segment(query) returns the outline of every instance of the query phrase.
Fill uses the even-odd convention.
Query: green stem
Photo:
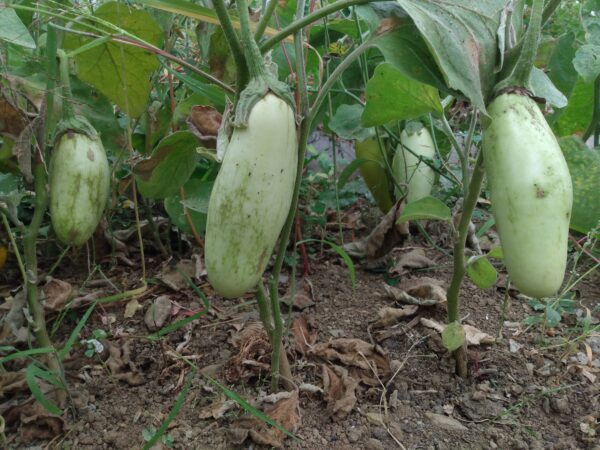
[[[461,170],[463,178],[462,184],[463,190],[463,196],[466,197],[469,189],[467,184],[465,184],[465,180],[468,180],[469,172],[468,158],[465,149],[459,144],[445,115],[442,115],[441,121],[444,127],[445,134],[450,140],[454,148],[458,155],[461,166]]]
[[[475,129],[477,122],[478,115],[476,110],[473,110],[472,113],[467,137],[465,141],[464,152],[467,163],[466,172],[463,172],[463,185],[467,188],[464,194],[466,198],[468,194],[468,189],[470,181],[470,175],[468,171],[468,163],[469,157],[474,135]],[[463,170],[465,169],[463,166]]]
[[[62,84],[63,100],[62,107],[63,105],[63,119],[70,119],[74,117],[74,112],[72,102],[72,95],[70,82],[69,59],[66,53],[62,50],[58,50],[57,53],[59,61],[59,65],[60,79]]]
[[[271,277],[269,281],[269,290],[273,323],[274,325],[271,339],[272,351],[272,370],[271,391],[276,392],[279,385],[279,381],[281,369],[280,366],[282,347],[283,324],[277,286],[278,282],[276,278]]]
[[[250,74],[250,79],[264,76],[266,72],[262,56],[251,30],[247,1],[245,0],[236,0],[236,2],[239,18],[241,39],[247,66]]]
[[[595,79],[594,86],[593,111],[592,119],[588,127],[584,133],[582,137],[583,141],[585,142],[589,139],[592,134],[594,134],[594,146],[598,146],[597,137],[597,133],[594,132],[598,129],[600,123],[600,75]]]
[[[542,26],[544,26],[548,21],[556,9],[560,4],[562,0],[549,0],[545,6],[543,10],[542,19]]]
[[[279,0],[269,0],[267,7],[263,14],[255,31],[254,36],[256,43],[260,41],[277,6]]]
[[[259,316],[264,327],[270,340],[272,340],[273,331],[274,327],[272,319],[271,306],[267,299],[265,294],[264,287],[262,281],[257,284],[256,293],[257,304],[259,311]]]
[[[248,72],[244,53],[238,36],[234,28],[229,14],[225,5],[224,0],[213,0],[213,5],[228,44],[235,62],[237,78],[236,82],[237,94],[237,98],[248,82]]]
[[[459,290],[466,271],[465,258],[464,252],[471,216],[477,202],[484,176],[483,161],[483,155],[480,150],[473,171],[469,188],[469,194],[465,199],[463,204],[461,216],[454,242],[454,265],[453,274],[450,286],[447,292],[448,318],[448,324],[459,320]]]
[[[322,8],[295,21],[275,35],[264,41],[260,47],[260,50],[265,53],[287,37],[293,34],[316,21],[328,15],[354,5],[360,5],[369,3],[374,0],[337,0],[339,1],[329,4]]]
[[[18,266],[24,283],[27,283],[27,277],[24,265],[18,248],[11,229],[7,218],[4,213],[0,213],[2,215],[3,223],[7,233],[16,257]]]

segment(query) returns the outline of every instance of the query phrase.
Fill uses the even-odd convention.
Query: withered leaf
[[[413,269],[417,269],[431,267],[435,265],[435,262],[428,258],[425,254],[423,248],[418,248],[400,256],[400,257],[394,266],[390,271],[390,275],[397,276],[403,275]]]
[[[373,324],[373,328],[385,328],[390,326],[394,324],[404,317],[408,317],[417,313],[418,307],[417,305],[408,305],[408,306],[397,308],[389,307],[385,307],[381,308],[378,312],[378,320]]]
[[[313,316],[301,315],[294,319],[291,329],[296,349],[302,354],[304,354],[317,342],[317,335],[316,322]]]
[[[44,296],[43,303],[46,308],[54,311],[58,311],[62,309],[68,301],[73,292],[73,288],[70,283],[58,279],[52,278],[46,282],[42,289]]]
[[[360,241],[349,243],[344,245],[344,249],[352,256],[360,258],[377,259],[389,253],[395,246],[403,244],[409,235],[408,223],[406,222],[399,224],[396,223],[404,208],[404,201],[401,200],[383,217],[381,221],[369,235],[364,239]]]
[[[339,366],[334,365],[330,367],[324,363],[322,366],[323,388],[325,392],[325,399],[327,402],[327,410],[328,416],[335,420],[343,420],[351,412],[355,405],[357,400],[355,392],[358,385],[358,381],[350,376],[347,370]]]

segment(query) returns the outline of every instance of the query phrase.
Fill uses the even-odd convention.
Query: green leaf
[[[561,138],[559,142],[569,168],[573,186],[573,205],[570,222],[570,228],[585,234],[595,227],[600,218],[600,151],[589,149],[579,137],[575,136]]]
[[[150,80],[151,74],[160,66],[156,56],[137,47],[108,41],[75,56],[77,75],[81,80],[95,87],[131,117],[138,118],[144,111],[151,88]],[[120,2],[108,2],[96,9],[95,17],[111,23],[155,46],[160,46],[162,34],[161,29],[148,12],[130,7]],[[67,50],[73,50],[90,43],[91,38],[71,33],[66,33],[64,45]],[[89,30],[74,22],[72,27],[84,31]],[[114,30],[106,29],[107,33],[114,34]]]
[[[16,175],[9,173],[0,173],[0,194],[8,194],[18,189],[19,185],[20,178]]]
[[[578,76],[572,62],[575,56],[575,50],[574,46],[575,36],[572,32],[561,36],[555,44],[553,51],[546,66],[547,70],[547,74],[556,87],[568,98],[572,95]],[[556,108],[552,115],[547,116],[548,123],[552,124],[558,119],[565,108]]]
[[[557,88],[545,72],[535,67],[533,67],[530,74],[529,83],[533,93],[535,96],[546,99],[549,104],[558,108],[563,108],[567,106],[568,102],[564,94],[559,90]]]
[[[362,141],[373,135],[374,133],[372,129],[361,127],[361,116],[364,110],[363,106],[358,104],[352,105],[341,104],[337,109],[335,113],[328,123],[328,127],[340,137],[344,139],[351,140],[357,139]]]
[[[555,327],[559,324],[561,320],[561,316],[560,312],[553,308],[551,304],[546,305],[545,316],[545,321],[547,326],[551,328]]]
[[[503,258],[503,251],[501,246],[498,246],[491,248],[487,254],[487,257],[502,260]]]
[[[196,152],[197,140],[191,132],[181,131],[172,134],[163,139],[157,146],[149,159],[142,161],[135,166],[133,170],[141,194],[148,198],[165,198],[175,194],[182,185],[186,183],[195,169],[198,156]]]
[[[0,365],[15,359],[27,358],[31,356],[52,353],[55,349],[52,347],[44,347],[40,348],[37,348],[20,351],[15,352],[8,355],[4,357],[0,358]]]
[[[438,89],[444,91],[448,89],[443,75],[440,71],[434,58],[429,49],[427,44],[423,39],[419,31],[412,22],[408,22],[397,28],[389,32],[383,34],[374,41],[374,45],[379,49],[384,56],[386,62],[391,64],[405,75],[413,80],[433,86]],[[379,7],[379,3],[371,3],[370,7]],[[392,2],[381,3],[385,5],[392,4]]]
[[[486,289],[495,285],[497,278],[497,272],[486,256],[474,256],[476,257],[471,257],[467,263],[467,273],[469,277],[474,283],[477,286],[482,289]]]
[[[36,49],[36,44],[28,30],[19,17],[13,8],[0,7],[0,39],[16,45],[31,49]]]
[[[568,104],[561,114],[557,122],[555,122],[553,127],[555,132],[560,136],[564,136],[583,132],[591,121],[593,109],[591,102],[593,98],[593,84],[584,82],[580,77],[576,83]]]
[[[367,159],[356,158],[342,170],[337,180],[338,190],[342,189],[348,181],[351,176],[359,169],[361,165],[367,162]]]
[[[400,71],[388,63],[377,65],[374,75],[367,84],[366,93],[366,106],[362,118],[362,124],[367,127],[383,125],[391,121],[413,119],[430,112],[442,113],[442,107],[439,101],[437,89],[404,76]]]
[[[165,209],[173,222],[179,229],[187,233],[193,233],[184,214],[183,204],[189,208],[188,212],[197,231],[203,234],[206,228],[207,210],[208,203],[214,182],[212,181],[204,181],[192,178],[184,186],[185,202],[182,203],[178,193],[166,198],[164,202]]]
[[[90,86],[82,82],[77,77],[71,77],[71,85],[73,97],[76,101],[74,105],[76,112],[87,118],[100,135],[103,145],[109,154],[115,154],[122,150],[126,141],[125,130],[120,126],[114,111],[114,107],[108,99],[95,89],[90,88]]]
[[[63,348],[59,351],[58,356],[60,361],[63,361],[68,354],[70,350],[74,344],[80,333],[83,327],[86,323],[97,304],[97,302],[93,302],[88,308],[75,327],[71,333],[68,339]]]
[[[450,0],[442,2],[434,0],[398,0],[399,4],[413,20],[434,56],[438,66],[443,73],[449,87],[460,91],[479,109],[485,112],[485,99],[492,90],[495,79],[495,66],[497,54],[497,44],[496,33],[500,24],[500,14],[506,5],[506,0],[490,0],[483,2],[479,0]]]
[[[398,220],[397,223],[401,223],[412,220],[441,220],[450,221],[452,217],[450,208],[439,200],[433,197],[426,197],[410,203],[405,206],[403,211]]]
[[[58,416],[62,415],[62,410],[47,398],[43,392],[37,380],[38,377],[51,382],[50,378],[55,376],[40,368],[34,362],[26,368],[26,381],[31,392],[35,399],[50,413]]]
[[[600,73],[600,45],[585,44],[577,50],[573,63],[576,70],[586,83],[593,83],[594,81]]]
[[[461,347],[465,343],[466,335],[463,327],[459,322],[455,321],[447,325],[442,332],[442,341],[445,347],[451,352]]]

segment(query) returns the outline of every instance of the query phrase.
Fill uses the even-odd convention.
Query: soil
[[[290,359],[295,384],[312,384],[313,390],[301,389],[299,394],[301,423],[296,432],[297,441],[287,437],[282,446],[289,449],[579,449],[600,449],[600,358],[599,336],[587,336],[575,328],[577,315],[591,311],[593,325],[600,318],[600,280],[597,270],[580,284],[573,314],[564,314],[562,322],[554,328],[523,325],[523,319],[540,315],[511,290],[509,306],[502,324],[503,284],[482,291],[466,279],[461,292],[463,322],[499,338],[495,344],[471,345],[468,350],[470,376],[464,380],[455,375],[452,357],[444,348],[438,332],[422,325],[420,317],[445,323],[445,307],[420,308],[414,315],[386,328],[390,337],[378,343],[391,361],[392,373],[373,387],[360,382],[356,390],[357,401],[349,415],[342,418],[331,417],[324,395],[317,389],[323,387],[322,365],[333,363],[291,350]],[[182,397],[185,401],[169,426],[167,444],[176,449],[270,448],[246,441],[242,444],[232,444],[231,429],[245,411],[235,405],[217,418],[205,418],[224,395],[205,375],[213,377],[251,403],[269,391],[270,377],[264,370],[252,377],[242,374],[233,382],[231,374],[239,372],[236,339],[258,319],[251,296],[228,301],[215,295],[203,275],[196,281],[211,303],[210,312],[159,340],[148,340],[147,309],[162,295],[170,300],[165,326],[203,307],[196,292],[184,285],[164,285],[165,267],[173,267],[177,261],[152,255],[148,241],[147,267],[149,288],[133,302],[130,298],[97,306],[77,339],[92,339],[94,330],[104,330],[108,337],[99,339],[105,349],[97,355],[85,356],[86,345],[77,344],[64,364],[72,403],[57,434],[34,434],[23,419],[7,423],[8,448],[115,449],[140,449],[146,437],[161,425]],[[355,338],[370,343],[378,336],[370,326],[381,308],[395,304],[384,292],[385,275],[355,260],[356,286],[353,290],[348,269],[338,255],[317,249],[309,261],[313,304],[293,316],[305,315],[318,332],[316,341],[322,343],[341,338]],[[106,279],[120,289],[138,288],[142,274],[139,263],[128,269],[121,263],[104,264],[104,273],[93,273],[85,288],[81,288],[88,275],[84,255],[64,260],[54,277],[80,289],[79,297],[91,292],[103,297],[114,293]],[[394,281],[401,283],[423,277],[435,278],[447,289],[451,275],[451,259],[416,236],[402,248],[394,251],[396,257],[415,248],[425,248],[425,254],[437,264],[431,268],[410,271]],[[85,310],[84,305],[65,314],[49,313],[49,326],[60,323],[54,340],[64,342]],[[9,394],[1,401],[23,402],[30,396],[26,388]],[[268,363],[268,349],[255,364]],[[281,285],[284,292],[288,273]],[[19,370],[17,362],[9,370]]]

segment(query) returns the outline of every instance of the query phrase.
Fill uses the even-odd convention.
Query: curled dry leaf
[[[495,338],[473,326],[467,324],[463,324],[463,328],[465,332],[465,337],[468,345],[480,345],[491,344],[495,342]],[[447,325],[440,323],[430,319],[422,318],[421,317],[420,321],[423,326],[434,329],[440,333],[445,329]]]
[[[422,248],[418,248],[400,256],[400,257],[394,266],[390,271],[390,275],[395,276],[400,276],[410,272],[411,269],[415,269],[426,268],[434,266],[436,263],[426,256]]]
[[[124,313],[124,318],[127,319],[133,317],[138,310],[143,308],[143,306],[138,302],[137,298],[133,298],[133,299],[129,301],[126,305]]]
[[[201,409],[198,414],[198,419],[210,419],[208,418],[218,419],[222,418],[227,412],[231,410],[237,406],[236,402],[232,400],[226,400],[224,396],[220,396],[219,398],[214,401],[208,406]]]
[[[417,313],[418,307],[417,305],[408,305],[408,306],[397,308],[389,307],[385,307],[381,308],[378,312],[378,320],[371,326],[374,328],[385,328],[390,326],[394,324],[403,318],[411,316]]]
[[[316,356],[332,362],[339,362],[352,368],[352,375],[357,377],[362,382],[372,385],[378,384],[378,377],[381,381],[390,375],[390,362],[387,354],[380,346],[371,344],[359,339],[347,338],[338,338],[325,343],[317,344],[307,352],[308,354]]]
[[[271,352],[272,351],[269,339],[260,321],[247,324],[239,333],[232,336],[231,343],[240,350],[231,360],[225,372],[226,379],[230,382],[237,382],[270,373]]]
[[[147,310],[144,319],[146,325],[150,331],[155,331],[163,327],[170,316],[171,315],[172,303],[168,295],[163,295],[156,298]]]
[[[299,310],[303,310],[314,305],[315,304],[314,297],[314,290],[312,284],[308,278],[304,277],[297,283],[295,292],[293,300],[290,300],[291,294],[290,290],[286,294],[280,301],[284,303],[289,306],[290,305]]]
[[[44,440],[50,440],[63,433],[65,424],[63,419],[50,413],[32,396],[24,402],[14,403],[10,402],[0,405],[0,414],[4,419],[7,426],[14,429],[18,428],[20,432],[22,442],[25,443]]]
[[[258,444],[271,446],[277,448],[281,448],[286,435],[278,429],[269,425],[257,418],[252,416],[245,416],[234,423],[228,433],[231,441],[236,444],[241,444],[249,437]],[[259,401],[268,405],[263,408],[264,413],[288,431],[294,434],[299,429],[301,422],[298,391],[285,391],[265,397]]]
[[[347,370],[337,365],[329,366],[323,363],[322,367],[323,387],[325,394],[325,399],[327,403],[327,414],[335,421],[345,419],[354,407],[357,401],[355,392],[358,385],[358,381],[349,375]]]
[[[210,149],[215,149],[218,132],[221,125],[222,115],[212,106],[196,105],[191,108],[190,114],[187,119],[188,128],[200,141],[203,147]]]
[[[303,355],[317,342],[317,334],[316,321],[314,316],[304,315],[304,314],[295,318],[291,327],[292,334],[294,338],[295,347]]]
[[[156,277],[174,291],[180,291],[188,286],[186,280],[182,277],[181,273],[183,273],[189,277],[194,278],[197,272],[197,262],[187,259],[182,259],[174,267],[167,265],[161,270],[161,274]]]
[[[67,303],[73,292],[73,287],[67,282],[57,279],[52,278],[46,282],[42,289],[44,296],[43,300],[44,307],[53,311],[58,311],[64,308],[65,304]]]
[[[384,289],[387,295],[392,298],[397,302],[411,305],[426,306],[431,306],[444,303],[447,301],[446,292],[441,286],[426,282],[418,284],[406,290],[401,289],[384,283]]]
[[[349,243],[344,245],[344,249],[352,256],[359,258],[365,258],[373,260],[380,258],[386,255],[395,247],[404,243],[409,235],[408,221],[397,225],[397,221],[404,208],[404,201],[399,201],[384,217],[371,233],[364,239],[360,241]]]

